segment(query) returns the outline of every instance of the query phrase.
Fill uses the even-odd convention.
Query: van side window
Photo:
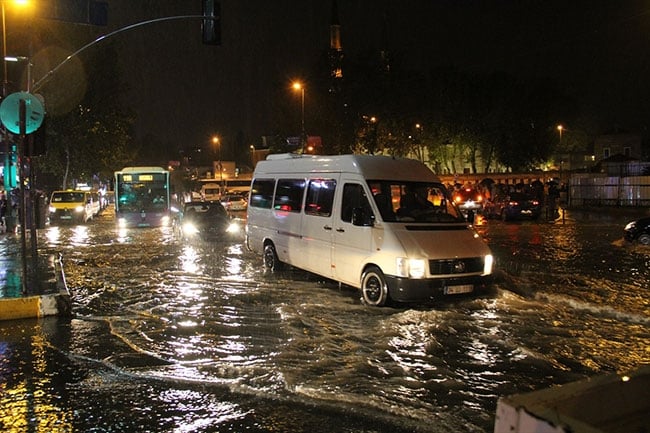
[[[319,216],[327,217],[331,216],[335,190],[336,186],[336,180],[330,179],[313,179],[309,181],[305,205],[305,214]]]
[[[352,216],[354,208],[362,208],[366,210],[368,214],[372,214],[371,208],[363,188],[362,185],[354,183],[346,183],[343,188],[343,192],[341,212],[341,220],[345,222],[352,222]]]
[[[275,180],[271,179],[255,179],[252,184],[250,195],[250,206],[253,207],[270,209],[272,207],[273,193],[275,185]]]
[[[277,183],[273,205],[273,209],[299,213],[302,208],[302,200],[305,187],[305,179],[280,179]]]

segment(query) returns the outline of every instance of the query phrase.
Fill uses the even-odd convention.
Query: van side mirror
[[[352,214],[352,224],[356,226],[374,226],[374,218],[375,220],[374,214],[363,207],[354,207]]]

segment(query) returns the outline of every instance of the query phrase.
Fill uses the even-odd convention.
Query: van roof
[[[367,179],[427,181],[440,182],[439,178],[422,162],[412,159],[378,155],[303,155],[286,153],[269,155],[266,160],[258,162],[255,171],[255,176],[260,177],[266,174],[317,173],[351,173],[360,174]]]

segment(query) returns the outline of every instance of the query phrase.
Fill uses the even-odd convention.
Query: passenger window
[[[273,209],[291,212],[300,212],[302,208],[302,202],[305,186],[305,179],[280,179],[278,181],[273,204]]]
[[[255,179],[252,184],[250,195],[250,206],[253,207],[270,209],[272,206],[274,186],[275,186],[275,180],[271,179]]]
[[[343,190],[343,196],[341,212],[341,220],[345,222],[352,222],[352,216],[355,208],[362,208],[368,215],[372,214],[371,208],[364,190],[361,184],[345,183]]]
[[[331,216],[335,190],[336,186],[336,181],[332,179],[311,179],[307,191],[305,209],[305,213],[311,215],[327,217]]]

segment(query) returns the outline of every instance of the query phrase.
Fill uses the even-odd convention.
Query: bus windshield
[[[170,205],[169,172],[158,167],[129,167],[115,173],[115,205],[116,213],[124,225],[153,226],[164,225]]]

